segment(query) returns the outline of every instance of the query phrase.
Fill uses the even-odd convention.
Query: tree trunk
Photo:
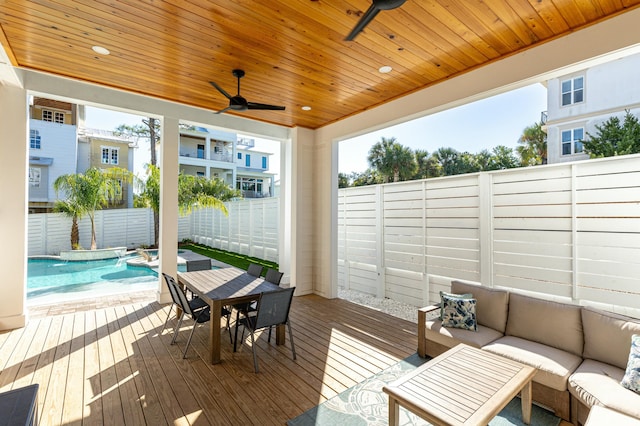
[[[156,155],[156,140],[155,123],[155,119],[150,117],[149,120],[149,128],[150,134],[149,132],[150,140],[150,163],[155,166],[157,162]]]
[[[71,247],[73,251],[79,247],[79,231],[77,219],[77,215],[72,217],[71,238],[70,237]]]
[[[91,228],[91,245],[90,249],[92,250],[96,250],[97,248],[96,236],[95,231],[95,221],[93,216],[91,215],[90,214]]]
[[[157,249],[159,246],[159,213],[154,210],[153,212],[154,228],[154,244]]]

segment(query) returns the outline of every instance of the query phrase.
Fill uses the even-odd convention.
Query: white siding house
[[[238,144],[236,158],[235,156],[237,169],[236,188],[242,190],[243,194],[245,198],[257,198],[274,196],[274,174],[267,173],[270,165],[269,158],[271,154],[266,152],[250,149],[250,146],[246,148],[244,144]]]
[[[580,160],[590,158],[582,150],[581,140],[588,140],[588,134],[594,134],[597,130],[595,126],[604,123],[612,116],[623,117],[626,109],[636,116],[640,115],[640,54],[635,54],[597,65],[552,79],[547,82],[548,95],[547,106],[547,123],[548,163],[555,163]]]
[[[30,128],[29,165],[29,198],[30,210],[49,209],[57,198],[52,184],[60,175],[76,173],[77,143],[77,126],[34,119],[29,119]]]
[[[230,186],[241,190],[245,198],[257,198],[274,196],[274,175],[268,173],[271,153],[253,150],[254,140],[246,138],[238,138],[237,133],[198,127],[190,130],[181,130],[180,135],[179,162],[182,173],[210,178],[219,178],[225,181]]]

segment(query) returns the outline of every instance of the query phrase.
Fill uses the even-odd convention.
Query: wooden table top
[[[178,274],[179,278],[179,282],[185,285],[206,301],[207,299],[221,301],[223,304],[231,301],[238,302],[246,298],[255,299],[260,293],[277,290],[281,287],[266,281],[262,278],[249,275],[246,271],[235,268],[219,268],[221,269],[204,270],[189,272],[182,272]]]
[[[385,392],[400,401],[402,406],[409,408],[427,420],[437,424],[442,423],[454,425],[470,425],[487,424],[531,380],[536,371],[534,368],[464,344],[460,344],[384,388]]]

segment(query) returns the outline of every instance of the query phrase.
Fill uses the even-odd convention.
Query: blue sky
[[[540,114],[547,109],[547,96],[546,89],[541,83],[526,87],[408,122],[341,142],[339,153],[339,171],[344,173],[361,172],[368,168],[367,156],[370,147],[384,137],[388,138],[395,137],[398,143],[412,148],[425,150],[430,153],[441,147],[451,147],[461,152],[476,153],[484,149],[490,150],[499,144],[515,148],[524,128],[540,121]]]
[[[389,138],[394,137],[400,144],[416,149],[426,150],[430,153],[441,147],[451,147],[461,152],[466,151],[474,153],[500,145],[515,147],[524,128],[539,121],[541,112],[546,110],[546,88],[539,83],[526,87],[408,122],[341,142],[339,149],[339,171],[344,173],[361,172],[368,168],[367,156],[370,148],[383,137]],[[86,127],[111,131],[121,124],[141,124],[142,117],[113,111],[86,107]],[[274,153],[270,163],[270,172],[279,173],[279,144],[269,141],[256,140],[256,149]],[[140,146],[136,153],[136,166],[140,167],[149,160],[148,147]]]

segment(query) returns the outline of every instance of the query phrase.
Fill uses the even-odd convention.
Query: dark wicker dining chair
[[[239,304],[234,305],[233,308],[236,309],[235,334],[235,340],[237,340],[238,332],[238,322],[240,318],[240,315],[247,316],[251,313],[257,311],[257,301],[252,301],[254,302],[250,302]],[[279,286],[282,278],[284,274],[276,270],[270,268],[267,272],[265,277],[265,281],[266,281]],[[270,342],[272,331],[270,327],[268,337],[268,341]],[[234,346],[234,352],[235,350],[235,344]]]
[[[174,332],[171,344],[175,344],[178,331],[182,324],[185,315],[192,318],[194,323],[183,353],[183,358],[186,358],[186,354],[194,333],[197,324],[208,322],[210,319],[210,308],[208,304],[198,297],[190,300],[187,298],[186,293],[183,288],[178,285],[174,278],[163,272],[163,276],[168,287],[173,300],[173,304],[168,314],[163,331],[166,326],[171,310],[174,305],[181,310]],[[227,323],[226,327],[229,333],[231,344],[233,340],[229,324],[231,312],[223,307],[220,315],[226,317]]]
[[[256,277],[260,277],[262,275],[263,267],[262,265],[256,264],[251,263],[248,268],[247,271],[248,274]]]
[[[288,328],[293,360],[296,360],[296,354],[292,330],[289,315],[295,287],[290,288],[261,293],[258,303],[255,315],[247,316],[240,319],[239,323],[243,326],[243,330],[241,340],[244,340],[244,330],[248,328],[251,339],[255,373],[259,373],[256,351],[255,332],[259,330],[269,328],[273,326],[284,325]],[[234,344],[234,352],[237,341]]]
[[[186,271],[189,272],[201,270],[210,270],[212,266],[212,262],[211,259],[198,259],[194,260],[187,260],[186,263]]]

